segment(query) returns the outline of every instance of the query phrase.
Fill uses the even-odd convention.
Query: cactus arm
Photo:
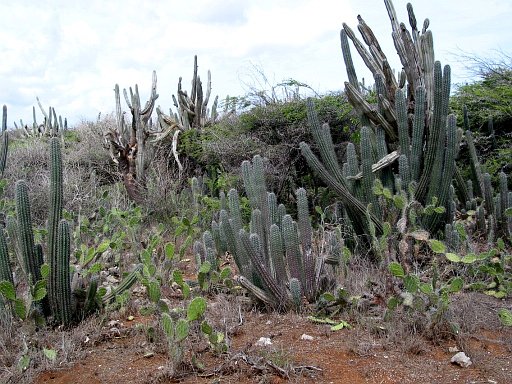
[[[8,281],[14,284],[14,282],[11,268],[6,239],[5,240],[5,235],[3,229],[0,229],[0,281]]]
[[[440,61],[436,61],[434,69],[434,109],[433,120],[430,126],[429,137],[426,150],[422,172],[416,193],[417,201],[424,202],[427,195],[427,191],[430,184],[435,161],[438,153],[440,139],[442,139],[441,133],[443,129],[441,121],[443,91],[442,87],[443,79]]]
[[[367,226],[364,220],[366,213],[366,207],[348,191],[346,187],[341,184],[336,180],[333,177],[314,154],[306,143],[302,142],[300,144],[301,152],[306,159],[309,165],[336,194],[338,195],[345,205],[350,217],[353,222],[356,233],[361,234],[366,233]],[[381,222],[375,215],[371,214],[371,218],[376,227],[377,233],[382,233],[383,228]]]
[[[32,228],[32,224],[28,194],[28,188],[24,180],[21,180],[16,183],[16,191],[15,195],[16,205],[16,212],[18,220],[19,237],[24,263],[28,268],[28,272],[30,276],[29,283],[32,284],[41,279],[40,266],[37,262],[34,251],[34,240]]]
[[[71,323],[73,314],[71,298],[70,267],[70,233],[69,224],[64,220],[60,220],[58,228],[56,264],[49,270],[55,270],[56,274],[56,281],[54,287],[55,290],[52,294],[56,303],[56,307],[54,313],[55,319],[65,325],[69,325]]]

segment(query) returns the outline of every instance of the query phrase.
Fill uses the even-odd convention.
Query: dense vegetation
[[[20,372],[36,367],[38,354],[59,361],[58,347],[23,346],[22,339],[37,338],[38,332],[59,327],[70,330],[89,316],[130,310],[153,317],[159,333],[167,342],[171,376],[187,357],[193,335],[215,353],[229,352],[229,342],[211,319],[207,304],[218,295],[245,296],[260,310],[293,311],[341,324],[357,310],[375,312],[380,322],[414,321],[414,331],[430,339],[457,336],[469,326],[452,319],[451,297],[459,292],[476,291],[501,299],[512,295],[512,222],[510,101],[512,90],[510,67],[488,72],[479,81],[459,87],[450,98],[450,67],[434,61],[432,37],[427,22],[418,30],[412,6],[408,5],[411,32],[405,33],[392,17],[395,41],[404,69],[396,79],[371,29],[360,19],[359,29],[368,49],[345,23],[340,36],[348,79],[343,92],[307,98],[290,91],[284,99],[272,98],[237,111],[233,100],[209,105],[210,73],[204,94],[195,61],[191,92],[184,92],[179,81],[174,112],[152,111],[157,97],[154,73],[150,100],[142,107],[137,88],[124,94],[131,118],[124,117],[118,85],[115,92],[116,114],[69,129],[51,108],[42,125],[35,124],[7,132],[7,110],[4,106],[0,159],[2,227],[0,231],[0,322],[5,331],[0,344],[2,366],[18,366]],[[352,61],[349,40],[374,74],[375,85],[369,90],[359,83]],[[195,258],[195,275],[186,275],[181,266],[184,258]],[[141,287],[145,298],[136,305],[130,299],[130,288]],[[504,308],[498,313],[504,325],[512,325],[512,314]],[[378,299],[386,304],[370,308],[362,303]],[[14,335],[17,324],[36,324],[19,330],[23,335]],[[374,271],[361,284],[361,270]]]

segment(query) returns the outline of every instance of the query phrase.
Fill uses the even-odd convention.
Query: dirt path
[[[415,383],[512,383],[512,331],[504,329],[499,332],[479,332],[465,341],[465,352],[471,357],[473,364],[466,369],[449,363],[454,353],[448,349],[455,346],[455,341],[445,342],[437,346],[424,342],[417,349],[417,353],[389,349],[383,337],[373,338],[356,330],[331,331],[328,326],[313,323],[296,315],[262,314],[251,312],[244,314],[243,323],[232,338],[229,356],[214,356],[205,350],[197,355],[205,366],[202,372],[195,372],[190,368],[188,374],[175,382],[192,383],[321,383]],[[119,334],[88,349],[86,358],[67,369],[42,372],[35,381],[36,384],[99,383],[105,384],[173,382],[164,378],[166,369],[166,355],[151,350],[144,332],[134,331],[148,326],[147,319],[137,319],[119,325]],[[261,337],[271,338],[272,346],[257,347],[253,344]],[[295,371],[286,379],[279,374],[292,371],[295,366]],[[312,336],[313,340],[300,340],[303,333]]]

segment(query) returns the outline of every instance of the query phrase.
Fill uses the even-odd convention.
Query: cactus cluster
[[[71,306],[72,296],[70,281],[70,235],[69,224],[62,217],[62,164],[60,142],[59,138],[53,137],[50,141],[50,161],[51,173],[50,186],[51,192],[50,197],[51,201],[48,224],[48,256],[47,261],[50,269],[47,285],[48,297],[43,302],[43,314],[52,314],[57,322],[67,325],[71,323],[73,315]],[[16,194],[15,192],[17,222],[9,225],[17,227],[19,246],[23,262],[22,264],[31,286],[42,279],[41,268],[44,262],[42,245],[34,243],[34,238],[28,194],[28,186],[24,180],[19,180],[16,184]]]
[[[211,91],[211,75],[208,70],[207,93],[203,94],[202,83],[197,73],[197,55],[194,59],[194,74],[192,82],[192,88],[190,96],[182,89],[181,78],[179,79],[177,97],[173,95],[174,104],[177,109],[177,113],[165,114],[160,107],[156,107],[157,115],[157,123],[153,124],[151,118],[156,101],[159,96],[156,92],[157,79],[156,72],[153,71],[151,94],[143,109],[142,108],[137,84],[134,92],[131,87],[128,94],[127,89],[123,90],[124,97],[132,115],[130,128],[125,118],[121,106],[119,85],[115,84],[115,93],[117,126],[105,134],[108,140],[111,158],[117,164],[130,199],[138,203],[143,203],[146,184],[146,172],[152,160],[156,145],[172,136],[171,151],[181,172],[183,168],[178,156],[177,145],[179,133],[189,129],[198,129],[204,127],[207,123],[215,120],[217,115],[217,97],[215,100],[211,110],[207,109]]]
[[[79,312],[75,297],[75,293],[71,286],[70,241],[70,230],[69,223],[62,218],[62,203],[63,187],[62,160],[60,139],[53,136],[50,140],[50,197],[48,225],[47,255],[45,260],[43,252],[43,245],[35,243],[27,183],[23,180],[19,180],[15,185],[16,220],[8,215],[7,222],[7,230],[15,252],[30,287],[34,287],[46,284],[47,295],[37,304],[37,309],[46,317],[51,317],[56,324],[70,325],[80,315],[86,314],[96,309],[96,301],[97,281],[92,279],[86,295],[85,312]],[[13,282],[3,229],[0,233],[0,281]],[[103,297],[104,304],[110,300],[117,294],[128,288],[135,282],[140,266],[126,278],[114,292]],[[49,271],[47,275],[42,275],[42,266],[47,263]]]
[[[217,110],[218,100],[218,96],[216,96],[212,105],[211,110],[208,106],[211,94],[211,73],[208,69],[207,75],[206,92],[203,92],[203,87],[202,82],[198,73],[197,56],[194,56],[194,64],[190,95],[182,88],[182,77],[179,78],[177,89],[177,96],[172,94],[173,103],[176,110],[174,114],[171,108],[168,114],[164,113],[160,107],[156,107],[160,132],[156,138],[156,142],[164,139],[168,136],[172,135],[171,151],[180,172],[183,172],[183,166],[180,160],[178,150],[178,137],[180,133],[190,130],[200,130],[209,124],[214,123],[218,115]]]
[[[14,124],[16,129],[20,129],[23,133],[25,137],[34,137],[41,136],[54,137],[60,135],[68,129],[67,118],[62,119],[61,115],[57,116],[54,108],[50,106],[47,114],[38,97],[36,99],[43,116],[43,123],[39,124],[37,121],[35,105],[33,108],[33,122],[31,128],[20,119],[20,125],[19,127],[15,121]]]
[[[197,56],[194,56],[194,64],[190,95],[182,88],[182,77],[179,78],[177,92],[177,96],[172,95],[173,103],[177,111],[175,114],[171,110],[168,116],[157,106],[158,120],[163,130],[179,128],[182,131],[190,129],[202,129],[206,124],[216,121],[217,115],[218,95],[215,99],[210,110],[208,106],[211,94],[211,73],[208,69],[207,75],[206,92],[203,92],[202,82],[198,73]]]
[[[211,232],[207,231],[203,237],[203,242],[196,242],[195,249],[201,261],[213,259],[215,255],[227,251],[232,255],[240,273],[239,282],[263,303],[275,309],[286,310],[299,307],[303,297],[312,302],[319,293],[324,270],[325,258],[318,256],[312,242],[313,232],[310,219],[306,192],[302,187],[296,191],[298,220],[296,221],[287,213],[283,204],[278,204],[275,194],[267,191],[265,179],[263,159],[257,154],[252,161],[244,161],[241,167],[245,190],[250,203],[251,217],[248,227],[244,224],[239,194],[236,189],[231,189],[226,197],[221,194],[221,210],[217,221],[212,222]]]
[[[443,209],[422,218],[422,226],[433,234],[444,229],[446,224],[452,222],[453,211],[452,184],[456,186],[458,196],[468,196],[467,187],[456,166],[456,159],[463,131],[456,128],[456,117],[448,112],[451,78],[449,65],[442,68],[440,62],[434,60],[433,43],[428,18],[419,32],[412,6],[407,4],[411,32],[398,20],[392,2],[385,0],[393,31],[392,37],[403,67],[402,73],[396,78],[380,45],[371,29],[360,15],[358,28],[365,43],[359,40],[349,26],[344,23],[340,34],[342,51],[349,81],[345,83],[345,91],[349,101],[359,114],[361,121],[359,161],[353,144],[348,146],[346,164],[339,165],[327,125],[321,126],[316,115],[312,101],[308,101],[308,116],[313,137],[319,149],[320,158],[316,156],[307,143],[301,143],[301,150],[310,166],[339,197],[357,234],[374,237],[373,233],[382,234],[383,208],[373,192],[375,180],[379,179],[383,186],[396,193],[413,191],[414,200],[425,206],[435,202]],[[377,103],[374,107],[366,100],[363,89],[358,80],[351,55],[349,39],[374,76]]]

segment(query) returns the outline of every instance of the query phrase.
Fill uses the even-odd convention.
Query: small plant
[[[198,330],[207,337],[209,343],[214,351],[218,353],[222,353],[227,351],[227,345],[225,342],[223,334],[214,330],[212,326],[204,319],[204,315],[207,308],[207,303],[205,299],[199,296],[190,301],[184,314],[177,310],[162,313],[161,321],[162,327],[167,338],[171,367],[171,371],[174,375],[176,369],[182,364],[185,356],[186,348],[186,342],[190,334]]]
[[[393,262],[388,265],[388,269],[391,274],[402,282],[402,292],[397,296],[393,296],[389,299],[387,304],[388,310],[385,317],[389,318],[398,306],[402,306],[407,311],[413,311],[422,315],[428,319],[430,329],[442,325],[446,320],[446,314],[449,309],[450,301],[450,296],[459,292],[463,289],[464,283],[462,277],[454,277],[445,282],[440,280],[435,264],[432,268],[432,277],[428,278],[424,276],[421,278],[415,274],[405,272],[403,267],[398,262]],[[452,333],[458,333],[458,324],[449,323]]]
[[[512,256],[506,252],[504,241],[502,239],[498,239],[496,246],[486,251],[478,253],[468,253],[463,256],[450,252],[445,252],[444,244],[439,244],[435,247],[439,253],[444,253],[447,260],[454,264],[454,267],[466,276],[468,283],[467,288],[472,290],[479,291],[491,296],[501,299],[512,295]]]

